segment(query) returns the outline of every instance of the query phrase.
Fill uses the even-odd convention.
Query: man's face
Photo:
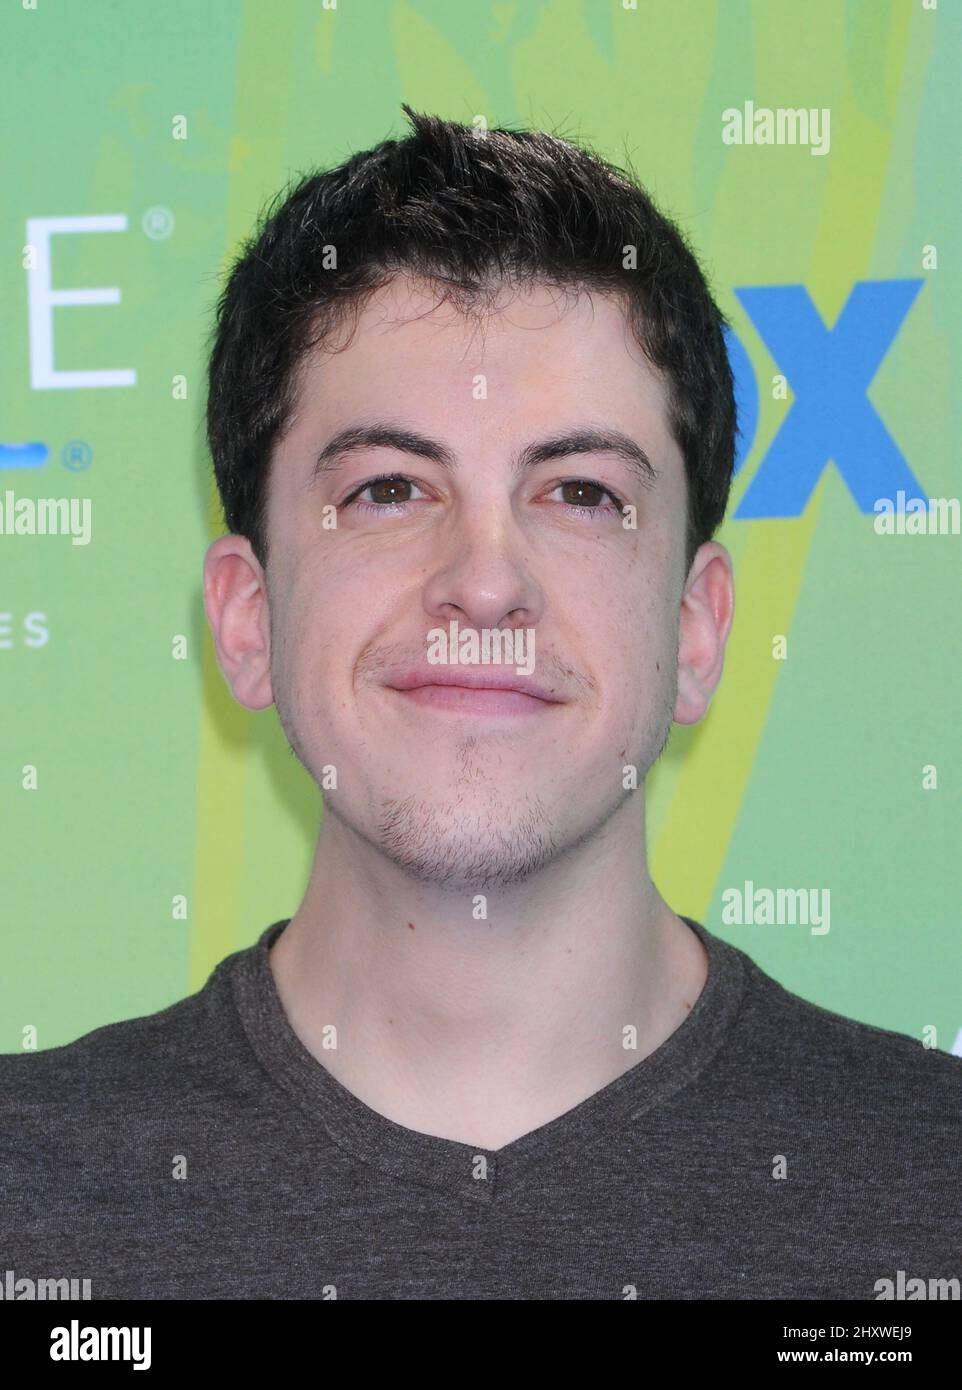
[[[366,303],[349,347],[308,359],[294,425],[274,452],[269,495],[270,692],[291,747],[319,783],[333,765],[337,789],[325,791],[325,809],[420,879],[467,890],[519,881],[603,824],[626,798],[644,795],[624,787],[624,765],[635,765],[639,787],[669,734],[676,694],[686,499],[683,459],[668,430],[665,390],[632,339],[618,303],[604,296],[565,297],[548,288],[506,290],[481,322],[440,304],[429,286],[400,277]],[[391,684],[425,674],[430,629],[523,629],[535,637],[535,665],[528,680],[554,700],[494,697],[403,691]],[[519,473],[512,465],[527,446],[588,430],[618,431],[641,447],[658,476],[650,483],[619,453],[597,449],[538,460]],[[384,445],[344,450],[313,475],[318,454],[340,431],[378,423],[438,442],[449,464]],[[469,671],[526,683],[513,665],[471,665]],[[377,474],[400,475],[403,481],[363,488]],[[619,504],[634,507],[635,527],[625,527]]]

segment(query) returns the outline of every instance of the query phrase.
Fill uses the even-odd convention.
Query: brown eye
[[[565,500],[568,504],[578,506],[582,505],[591,506],[599,505],[602,497],[610,495],[599,485],[586,480],[573,480],[565,482],[560,485],[566,492]]]
[[[569,513],[597,522],[624,513],[625,503],[609,489],[592,480],[586,479],[569,479],[557,484],[553,490],[562,493],[561,504],[569,509]]]
[[[410,489],[412,485],[409,480],[400,477],[377,480],[369,484],[372,502],[387,505],[398,503],[409,500],[407,496],[403,495],[405,489]]]
[[[413,480],[403,475],[381,475],[370,479],[360,486],[341,504],[342,508],[350,507],[362,512],[386,511],[395,506],[403,506],[414,500],[409,494],[409,489],[421,490]],[[364,494],[371,493],[373,500],[367,501]]]

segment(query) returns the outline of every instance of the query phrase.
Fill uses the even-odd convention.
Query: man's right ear
[[[270,674],[270,630],[266,576],[246,537],[229,534],[215,540],[206,551],[203,574],[204,604],[213,637],[218,663],[237,701],[245,707],[255,710],[269,707],[273,702]]]

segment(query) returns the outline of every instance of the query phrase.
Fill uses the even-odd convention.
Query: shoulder
[[[750,1060],[752,1075],[805,1094],[814,1103],[843,1104],[849,1112],[876,1113],[882,1120],[924,1114],[927,1127],[958,1133],[962,1120],[962,1059],[911,1036],[839,1014],[802,997],[778,983],[741,951],[746,974],[746,989],[739,1018],[737,1051]]]
[[[201,990],[155,1013],[104,1025],[69,1043],[35,1052],[0,1054],[0,1116],[43,1114],[50,1118],[67,1108],[93,1115],[116,1104],[134,1109],[203,1092],[217,1085],[216,1072],[226,1044],[224,1036],[229,1029],[229,1015],[224,1008],[224,993],[230,986],[220,966]]]

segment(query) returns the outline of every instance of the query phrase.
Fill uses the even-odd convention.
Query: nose
[[[543,611],[544,593],[526,565],[524,538],[513,516],[510,504],[506,502],[502,511],[491,504],[480,510],[470,522],[459,519],[445,539],[443,551],[425,583],[424,604],[429,616],[446,621],[457,620],[464,627],[496,629],[504,624],[510,627],[534,626]]]

